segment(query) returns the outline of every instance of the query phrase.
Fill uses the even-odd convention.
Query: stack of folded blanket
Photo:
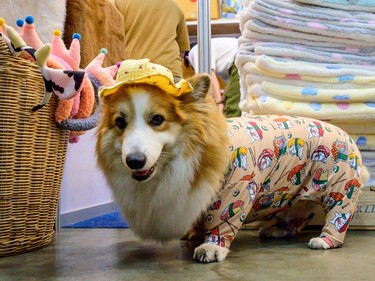
[[[375,150],[375,72],[375,12],[375,1],[361,0],[354,1],[334,0],[254,0],[242,13],[240,19],[240,27],[242,34],[240,38],[236,64],[239,70],[241,87],[241,101],[240,106],[243,112],[254,114],[277,114],[302,115],[328,121],[345,129],[363,149]]]

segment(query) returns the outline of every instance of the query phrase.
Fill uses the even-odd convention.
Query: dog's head
[[[186,153],[194,149],[194,144],[203,132],[202,126],[187,135],[187,130],[191,131],[193,125],[191,123],[199,119],[196,114],[209,111],[218,111],[208,94],[210,86],[210,77],[205,74],[200,74],[193,77],[189,80],[194,90],[177,96],[167,93],[158,87],[147,84],[127,84],[117,88],[115,92],[102,98],[102,119],[99,125],[97,147],[98,161],[101,168],[108,173],[121,172],[124,176],[128,176],[139,182],[150,180],[158,175],[158,171],[162,169],[172,159],[182,152]]]

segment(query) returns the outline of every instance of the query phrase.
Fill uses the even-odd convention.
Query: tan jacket
[[[160,64],[171,70],[174,76],[182,77],[182,66],[180,53],[186,51],[190,50],[189,37],[184,15],[177,3],[173,0],[115,0],[115,5],[124,17],[125,29],[125,53],[126,59],[140,59],[149,58],[152,63]]]

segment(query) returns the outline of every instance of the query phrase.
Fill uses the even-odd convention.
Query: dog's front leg
[[[239,181],[234,185],[230,185],[222,189],[217,199],[213,202],[204,218],[205,234],[205,243],[196,248],[194,252],[193,258],[198,261],[205,263],[217,261],[220,262],[224,260],[229,252],[230,245],[238,232],[252,207],[252,203],[249,197],[249,193],[247,189],[248,183],[247,181]]]
[[[224,260],[229,252],[228,248],[209,243],[204,243],[198,247],[194,250],[194,253],[193,258],[198,261],[203,263],[216,262],[214,261],[220,262]]]

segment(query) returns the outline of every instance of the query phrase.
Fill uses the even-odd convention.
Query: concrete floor
[[[122,281],[130,280],[137,281],[160,280],[164,281],[227,280],[275,280],[280,281],[307,280],[346,281],[375,280],[375,231],[349,231],[343,248],[323,251],[307,249],[307,241],[318,232],[305,232],[293,239],[263,240],[258,239],[256,230],[241,230],[232,246],[232,250],[225,261],[221,263],[199,264],[191,259],[196,242],[176,241],[163,245],[142,242],[135,237],[129,229],[62,229],[56,234],[53,242],[45,248],[32,252],[15,256],[0,258],[0,281],[56,280],[93,281],[99,280]]]

